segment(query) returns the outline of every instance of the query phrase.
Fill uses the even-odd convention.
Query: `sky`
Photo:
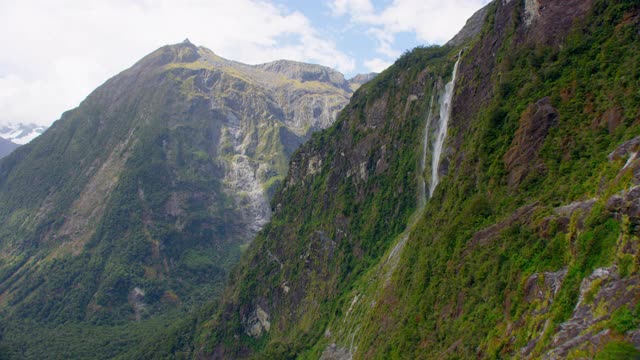
[[[251,64],[287,59],[319,64],[335,68],[349,78],[359,73],[380,72],[393,63],[402,53],[419,45],[443,44],[455,35],[473,13],[490,1],[482,0],[187,0],[0,0],[0,125],[11,123],[31,123],[49,125],[65,111],[76,107],[94,89],[147,54],[164,45],[178,43],[187,38],[194,44],[208,48],[225,58]]]

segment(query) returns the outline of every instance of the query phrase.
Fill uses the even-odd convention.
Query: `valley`
[[[39,137],[0,161],[0,355],[10,358],[229,359],[595,359],[631,359],[640,356],[640,94],[640,3],[630,0],[494,0],[478,11],[449,43],[408,50],[382,73],[357,76],[350,80],[331,68],[284,60],[251,66],[225,59],[188,41],[159,49],[96,89],[79,107],[68,112]]]

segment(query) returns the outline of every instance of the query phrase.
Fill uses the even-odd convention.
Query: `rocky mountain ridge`
[[[77,108],[67,112],[43,134],[0,161],[0,306],[11,327],[6,331],[22,341],[29,341],[27,321],[33,321],[38,330],[69,323],[57,333],[71,334],[74,327],[101,325],[112,328],[134,322],[170,321],[166,318],[218,296],[228,272],[249,242],[271,217],[269,200],[285,176],[289,157],[313,132],[331,125],[340,109],[347,103],[353,90],[340,73],[322,66],[283,61],[253,66],[227,60],[187,41],[158,49],[92,92]],[[19,357],[31,357],[48,346],[43,341],[30,347],[32,353],[20,353]],[[109,351],[127,351],[110,347]]]

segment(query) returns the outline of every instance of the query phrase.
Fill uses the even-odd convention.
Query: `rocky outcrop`
[[[135,320],[140,321],[146,307],[144,300],[145,293],[142,289],[138,287],[134,287],[129,293],[128,298],[129,304],[134,312]]]
[[[523,18],[525,25],[520,36],[527,41],[542,44],[557,45],[562,43],[574,24],[575,19],[583,18],[592,9],[594,0],[571,0],[559,2],[554,0],[525,0],[525,10],[523,14]]]
[[[484,25],[485,21],[490,5],[487,5],[472,15],[467,21],[463,28],[450,40],[445,44],[450,46],[457,47],[462,45],[468,42],[476,37],[481,31]]]
[[[270,315],[259,306],[256,306],[256,309],[246,318],[244,318],[242,322],[244,326],[245,332],[248,335],[256,338],[261,336],[263,332],[269,332],[271,325],[269,319]]]
[[[637,153],[640,149],[640,136],[625,142],[616,148],[613,152],[609,154],[608,159],[611,161],[619,160],[624,158],[632,153]]]
[[[324,350],[319,360],[350,360],[354,357],[349,350],[343,347],[340,347],[334,343],[332,343]]]
[[[617,179],[622,178],[625,174],[630,173],[636,185],[640,184],[640,159],[638,156],[640,152],[640,137],[636,137],[623,143],[610,153],[608,157],[610,162],[619,161],[624,161],[624,164],[618,172]]]
[[[558,121],[558,112],[551,104],[549,98],[544,98],[529,106],[522,115],[519,122],[519,126],[509,149],[504,156],[505,167],[508,173],[508,183],[510,187],[517,187],[531,171],[544,171],[544,164],[538,163],[538,153],[543,144],[549,131]]]
[[[565,359],[570,352],[585,351],[589,353],[600,348],[605,344],[618,336],[611,330],[606,328],[607,322],[616,311],[625,307],[635,306],[633,299],[637,299],[640,295],[640,280],[637,276],[625,278],[621,278],[615,267],[597,269],[581,283],[578,302],[570,319],[557,327],[544,358],[549,359]],[[640,344],[634,337],[634,332],[630,331],[620,335],[639,348]]]

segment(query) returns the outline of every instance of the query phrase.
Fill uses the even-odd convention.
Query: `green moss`
[[[620,334],[624,334],[628,331],[633,329],[637,327],[638,323],[637,319],[632,312],[627,306],[623,306],[612,313],[610,321],[609,322],[609,326]]]
[[[627,277],[632,273],[636,272],[635,257],[631,254],[621,254],[618,259],[618,270],[621,277]]]
[[[595,360],[607,360],[630,359],[640,359],[640,351],[630,344],[626,342],[613,341],[606,344],[602,350],[597,353]]]
[[[586,304],[591,304],[597,295],[601,287],[602,282],[602,278],[597,278],[592,282],[591,286],[585,294],[584,296],[584,300]]]

